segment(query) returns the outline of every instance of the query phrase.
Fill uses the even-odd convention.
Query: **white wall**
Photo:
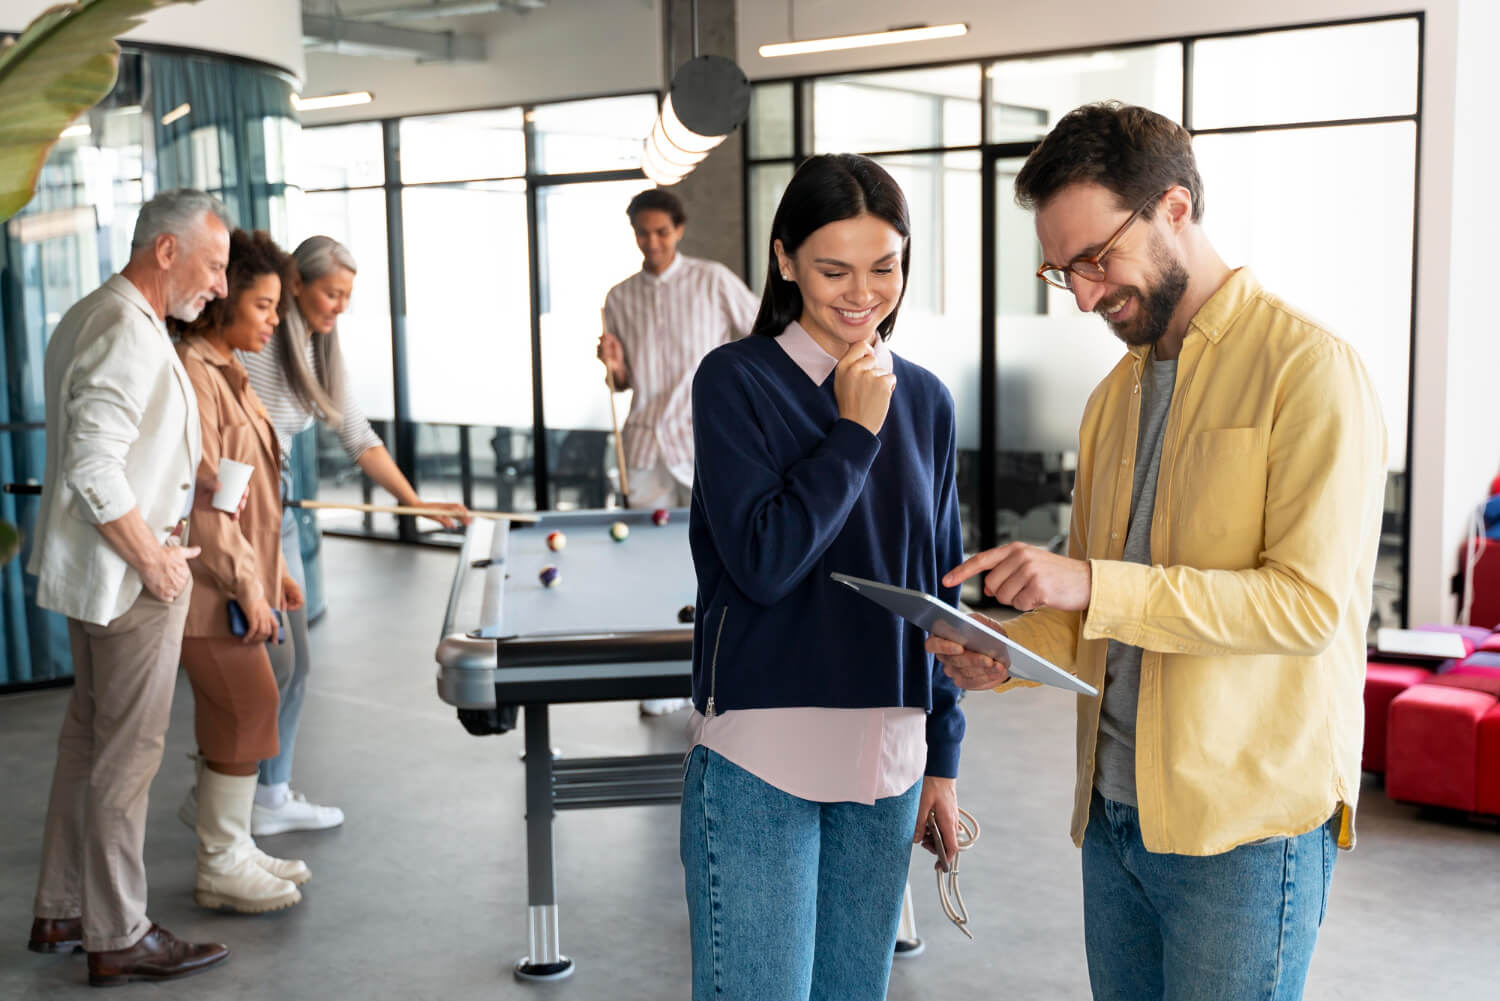
[[[1177,0],[1152,3],[1082,0],[1060,6],[1052,0],[1011,0],[1003,5],[959,0],[925,0],[921,17],[926,23],[967,22],[971,32],[961,39],[809,56],[763,59],[755,51],[763,43],[788,39],[788,0],[758,0],[739,4],[739,62],[752,79],[1104,45],[1181,35],[1425,11],[1425,64],[1418,255],[1412,442],[1410,617],[1414,623],[1452,619],[1447,587],[1469,516],[1500,464],[1500,414],[1490,374],[1500,368],[1500,338],[1495,337],[1495,313],[1485,294],[1496,282],[1480,268],[1500,227],[1500,206],[1486,175],[1493,172],[1500,146],[1494,134],[1491,96],[1500,85],[1500,74],[1489,48],[1500,34],[1500,6],[1492,0],[1230,0],[1211,4]],[[874,30],[913,22],[907,0],[795,0],[795,36],[801,38]]]
[[[308,53],[305,96],[367,89],[375,95],[373,104],[304,115],[304,125],[554,100],[599,94],[659,89],[665,81],[659,0],[554,0],[546,7],[525,14],[494,17],[495,29],[487,37],[487,62],[466,64],[429,63],[376,57]]]
[[[160,9],[146,16],[145,23],[123,37],[139,41],[173,45],[245,57],[282,68],[301,78],[303,71],[300,0],[203,0],[195,4],[184,4]],[[0,0],[0,31],[18,31],[52,4],[53,0]]]

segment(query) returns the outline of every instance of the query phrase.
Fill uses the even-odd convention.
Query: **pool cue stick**
[[[630,509],[628,475],[624,456],[615,403],[616,390],[612,371],[606,362],[606,382],[609,399],[615,448],[622,500],[622,508]],[[603,307],[601,309],[601,329],[607,331]]]
[[[328,502],[311,500],[284,501],[282,506],[312,509],[334,509],[353,510],[366,512],[455,518],[454,513],[448,510],[414,506],[383,505]],[[489,520],[534,523],[540,519],[534,514],[493,511],[477,511],[471,510],[467,513],[473,517]],[[3,485],[3,492],[12,494],[41,495],[42,489],[39,484],[7,483]]]
[[[444,517],[457,520],[460,516],[451,510],[417,506],[329,502],[313,500],[289,500],[283,502],[283,506],[307,509],[347,510],[374,513],[384,513],[433,517]],[[537,514],[494,511],[468,510],[466,515],[479,519],[525,523],[535,523],[540,520]]]

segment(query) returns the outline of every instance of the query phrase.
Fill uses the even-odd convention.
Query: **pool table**
[[[484,532],[468,530],[450,592],[437,658],[438,696],[458,709],[460,721],[474,735],[504,732],[515,727],[518,713],[524,725],[530,952],[513,967],[522,980],[555,980],[570,975],[574,963],[560,952],[552,827],[556,810],[676,802],[681,798],[681,753],[582,759],[553,758],[550,744],[548,707],[557,703],[687,696],[690,692],[692,625],[679,619],[694,603],[696,586],[688,545],[687,510],[671,510],[666,525],[655,525],[651,511],[609,510],[541,514],[536,524],[497,524],[485,556],[476,551]],[[553,552],[546,542],[554,531],[566,534],[566,546]],[[558,568],[557,582],[549,587],[539,577],[546,566]],[[621,521],[630,532],[624,542],[614,540],[609,529]],[[474,587],[483,588],[475,611]]]

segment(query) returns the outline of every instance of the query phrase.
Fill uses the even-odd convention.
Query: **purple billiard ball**
[[[652,515],[652,520],[655,525],[660,526],[666,525],[670,519],[670,514],[668,510],[664,509],[656,509]]]
[[[560,573],[557,567],[553,565],[547,565],[542,568],[538,576],[542,585],[547,588],[551,588],[555,586],[559,579]]]

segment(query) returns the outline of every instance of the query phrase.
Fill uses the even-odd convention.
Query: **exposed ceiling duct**
[[[547,6],[548,0],[432,0],[426,3],[409,2],[402,4],[378,8],[344,11],[343,16],[352,20],[373,20],[389,22],[410,21],[504,12],[524,13]]]
[[[310,51],[335,53],[345,55],[369,55],[393,58],[414,58],[420,61],[465,62],[483,62],[487,58],[484,36],[446,31],[426,31],[357,19],[351,16],[330,16],[303,12],[304,47]]]

